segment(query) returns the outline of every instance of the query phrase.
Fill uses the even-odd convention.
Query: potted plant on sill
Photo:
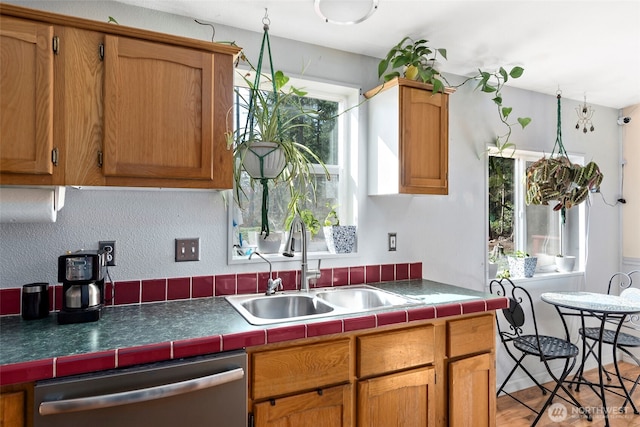
[[[415,41],[409,37],[404,37],[399,43],[391,48],[386,57],[378,64],[378,77],[387,82],[395,78],[403,77],[432,85],[432,92],[443,92],[446,86],[452,88],[458,88],[471,81],[477,81],[477,89],[493,96],[492,100],[496,105],[500,120],[507,129],[505,134],[497,135],[493,142],[501,153],[508,149],[515,149],[515,145],[510,140],[513,128],[516,124],[509,121],[513,108],[504,106],[501,91],[507,80],[520,78],[525,70],[517,65],[508,71],[502,67],[493,72],[484,71],[479,68],[477,74],[466,79],[458,85],[450,85],[436,65],[437,54],[447,60],[447,50],[442,48],[432,48],[428,46],[428,40],[422,39]],[[529,117],[518,117],[517,122],[523,129],[532,121]]]
[[[325,220],[323,229],[328,249],[330,253],[338,254],[341,253],[350,253],[355,250],[356,242],[357,227],[352,225],[341,225],[336,210],[337,206],[332,206]]]
[[[523,277],[528,278],[533,277],[537,263],[537,257],[533,257],[528,254],[521,251],[517,251],[507,256],[509,267],[509,273],[511,278],[521,278]]]

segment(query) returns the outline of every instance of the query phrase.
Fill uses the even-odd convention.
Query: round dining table
[[[602,410],[605,420],[605,426],[609,426],[609,416],[606,401],[605,389],[613,386],[604,384],[603,379],[602,353],[603,343],[602,338],[607,324],[615,324],[615,336],[613,348],[613,355],[616,374],[620,383],[620,387],[624,392],[626,397],[631,404],[635,414],[640,414],[625,385],[618,370],[616,348],[617,338],[627,316],[640,314],[640,301],[622,296],[580,291],[559,291],[557,292],[549,292],[541,294],[541,301],[554,305],[561,316],[580,316],[584,322],[585,316],[599,319],[600,327],[600,338],[598,345],[597,352],[599,379],[599,383],[595,384],[586,380],[581,374],[577,382],[589,385],[599,396],[602,402]]]

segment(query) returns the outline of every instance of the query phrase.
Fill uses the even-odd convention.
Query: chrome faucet
[[[269,264],[269,278],[267,284],[267,289],[264,295],[271,295],[275,294],[278,289],[283,289],[282,280],[281,278],[272,279],[272,266],[271,262],[264,257],[258,252],[252,252],[249,256],[249,261],[254,254],[258,256],[262,259]]]
[[[307,244],[306,227],[299,215],[296,215],[291,223],[289,232],[289,236],[285,245],[283,255],[289,257],[294,257],[295,245],[294,231],[299,231],[301,235],[301,268],[300,272],[301,280],[301,291],[305,292],[309,292],[309,281],[320,276],[320,266],[321,260],[318,261],[318,270],[308,270],[307,253]]]

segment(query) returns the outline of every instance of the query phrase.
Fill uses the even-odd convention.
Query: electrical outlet
[[[99,241],[99,250],[103,250],[106,254],[106,266],[116,266],[116,240],[113,241]]]
[[[395,232],[393,233],[388,233],[388,251],[396,251],[397,245],[397,241],[396,234]]]
[[[175,239],[175,262],[192,261],[200,261],[199,242],[199,238],[188,238],[186,239]]]

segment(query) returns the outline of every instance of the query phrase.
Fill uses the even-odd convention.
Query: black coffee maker
[[[102,251],[79,251],[60,256],[58,260],[58,281],[63,284],[62,306],[57,318],[59,324],[90,322],[99,320],[101,311],[104,304],[104,272],[106,264],[106,254]]]

